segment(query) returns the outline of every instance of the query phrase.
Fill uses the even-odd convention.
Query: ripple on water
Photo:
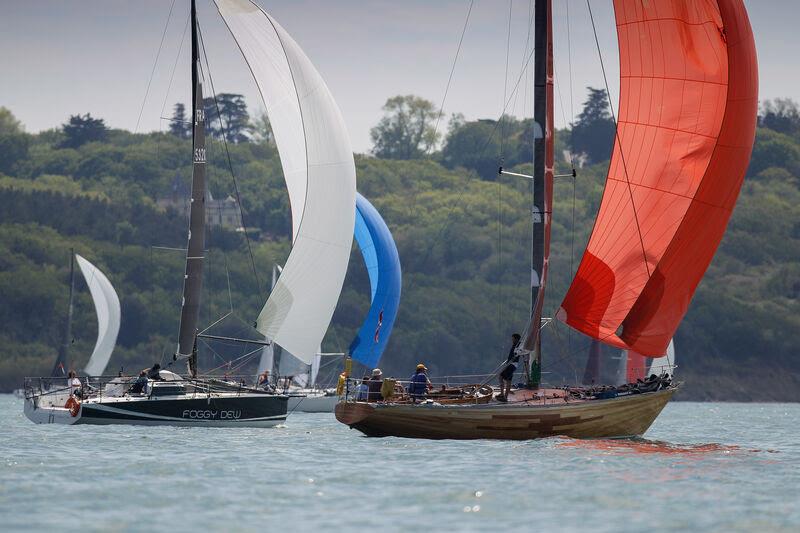
[[[152,524],[179,529],[263,530],[281,527],[297,531],[377,528],[387,531],[413,529],[478,530],[529,527],[574,531],[710,529],[800,530],[799,506],[785,497],[800,487],[800,439],[795,428],[800,406],[784,404],[710,404],[670,403],[643,440],[581,440],[558,438],[521,442],[483,441],[431,441],[395,438],[369,439],[337,423],[330,414],[295,414],[280,428],[251,429],[34,426],[22,416],[20,400],[0,395],[0,414],[7,423],[0,437],[0,521],[5,529],[62,529],[65,523],[80,524],[81,530],[142,530]]]

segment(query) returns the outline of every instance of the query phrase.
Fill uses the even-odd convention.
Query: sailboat
[[[648,356],[664,355],[723,236],[747,169],[755,135],[758,78],[755,43],[743,0],[663,0],[656,2],[614,0],[621,76],[616,136],[600,208],[582,260],[555,318],[597,342]],[[349,396],[336,407],[337,420],[370,436],[396,436],[441,439],[530,439],[559,435],[581,438],[616,438],[642,436],[678,389],[671,377],[657,379],[646,388],[541,388],[541,337],[550,321],[541,316],[548,276],[554,164],[552,0],[535,0],[534,118],[538,131],[534,139],[532,274],[532,313],[517,353],[530,359],[526,386],[508,394],[508,403],[495,402],[464,404],[430,401],[415,403],[402,395],[375,403],[360,402]]]
[[[215,4],[249,66],[269,114],[292,204],[293,246],[285,266],[258,319],[258,329],[268,337],[262,344],[278,343],[301,357],[316,349],[325,333],[343,285],[352,239],[355,204],[355,171],[353,157],[341,114],[323,80],[299,46],[275,20],[250,0],[215,0]],[[118,381],[75,393],[69,388],[43,394],[30,383],[26,385],[26,414],[35,422],[75,424],[130,424],[233,427],[270,427],[286,420],[288,397],[241,383],[197,375],[197,338],[215,338],[198,332],[205,249],[206,149],[203,91],[208,73],[201,68],[201,34],[194,0],[191,4],[193,142],[192,159],[192,181],[188,238],[178,344],[172,362],[188,365],[186,374],[153,368],[143,389],[120,387]]]
[[[346,355],[370,369],[377,366],[386,348],[394,326],[400,302],[402,279],[399,255],[393,238],[387,224],[375,207],[361,193],[356,193],[356,214],[354,234],[368,274],[370,285],[370,307],[363,323],[350,345],[347,354],[331,353],[317,353],[311,364],[306,383],[299,389],[289,390],[289,412],[333,412],[339,398],[335,389],[319,388],[317,381],[322,357],[338,356],[342,357]]]
[[[51,373],[52,380],[46,388],[64,386],[68,370],[72,368],[69,356],[69,351],[72,340],[72,323],[76,260],[91,294],[97,319],[98,332],[94,349],[82,372],[88,376],[102,376],[113,351],[120,326],[121,310],[118,296],[111,283],[102,271],[82,256],[70,251],[70,273],[68,307],[65,335]],[[14,390],[15,396],[25,399],[25,389]]]

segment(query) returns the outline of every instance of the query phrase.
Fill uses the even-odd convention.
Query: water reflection
[[[664,441],[641,438],[625,439],[574,439],[563,437],[556,447],[575,448],[606,452],[612,455],[643,454],[673,455],[686,456],[700,456],[710,454],[756,453],[764,451],[757,449],[748,449],[735,445],[728,445],[716,443],[696,444],[677,444]]]

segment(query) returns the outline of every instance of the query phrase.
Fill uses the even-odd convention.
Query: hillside
[[[22,376],[48,374],[64,331],[70,247],[105,271],[118,291],[123,307],[122,327],[109,370],[141,368],[171,355],[177,336],[183,257],[177,249],[185,244],[186,219],[177,210],[158,203],[188,185],[190,142],[168,133],[135,134],[114,129],[96,141],[66,148],[62,130],[29,135],[20,131],[0,134],[0,359],[0,390],[20,387]],[[528,313],[529,183],[512,178],[497,181],[485,172],[486,160],[460,167],[452,148],[427,159],[402,160],[357,156],[358,188],[383,215],[397,240],[404,276],[401,310],[382,368],[386,373],[405,377],[418,361],[424,361],[436,375],[491,372],[507,349],[509,334],[523,328]],[[682,399],[800,400],[800,137],[762,126],[742,194],[724,240],[676,336],[680,377],[687,382]],[[231,159],[243,205],[253,259],[242,233],[224,228],[211,228],[202,322],[207,325],[224,316],[233,301],[234,314],[219,327],[240,332],[247,329],[263,303],[273,262],[282,263],[289,252],[290,214],[276,149],[267,141],[230,144]],[[558,306],[587,239],[602,192],[606,161],[579,169],[574,191],[570,179],[557,182],[548,315]],[[369,284],[355,246],[346,283],[323,350],[345,351],[368,308]],[[589,341],[556,325],[545,333],[545,377],[552,383],[573,382],[582,372]],[[86,285],[78,281],[72,353],[78,367],[89,356],[97,333],[94,313]],[[209,183],[214,199],[235,194],[225,153],[218,142],[209,148]],[[242,353],[242,348],[222,347],[220,359],[206,350],[203,361],[210,368]]]

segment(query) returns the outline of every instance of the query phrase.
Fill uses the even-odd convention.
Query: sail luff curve
[[[352,358],[368,367],[376,367],[388,343],[397,315],[401,294],[402,275],[398,251],[389,229],[380,214],[366,198],[357,192],[355,236],[369,275],[371,295],[371,305],[366,318],[350,346],[349,351]]]
[[[114,348],[120,327],[121,315],[121,309],[119,299],[112,285],[106,276],[95,266],[80,255],[76,254],[77,261],[92,296],[97,317],[98,327],[98,334],[94,349],[84,371],[88,376],[101,376],[104,372]]]
[[[307,364],[311,363],[329,325],[343,285],[352,244],[355,213],[355,168],[352,149],[342,116],[324,81],[298,45],[273,18],[249,0],[215,0],[220,13],[249,66],[266,107],[280,156],[291,204],[293,233],[293,247],[281,274],[256,322],[260,332]]]
[[[578,331],[605,343],[647,355],[663,354],[686,312],[691,299],[722,238],[747,169],[755,133],[758,82],[756,53],[752,31],[742,0],[667,0],[645,4],[637,0],[614,0],[621,72],[618,128],[602,201],[586,251],[557,316]]]

